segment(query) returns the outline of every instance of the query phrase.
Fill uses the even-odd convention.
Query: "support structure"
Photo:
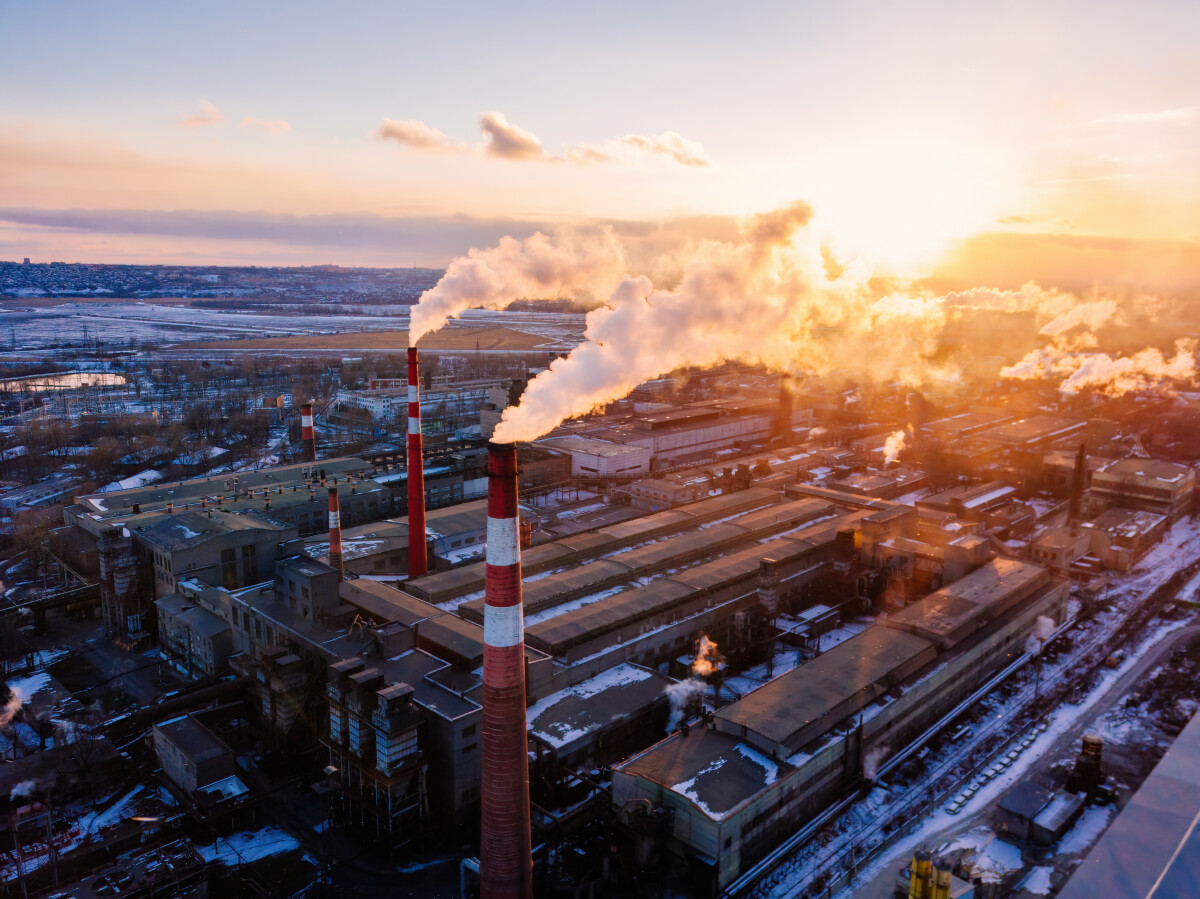
[[[488,468],[488,506],[484,627],[481,850],[480,873],[481,899],[530,899],[532,895],[532,866],[526,718],[525,670],[516,453],[514,444],[489,443]]]
[[[301,409],[302,439],[303,445],[304,461],[311,463],[316,462],[316,449],[313,412],[313,405],[311,401],[302,404]]]
[[[339,580],[344,580],[344,570],[342,548],[340,510],[340,503],[337,486],[329,486],[328,491],[328,509],[329,541],[328,564],[338,572]]]
[[[419,395],[418,350],[411,346],[408,350],[407,370],[408,374],[408,433],[407,438],[409,551],[408,556],[408,572],[410,578],[425,576],[427,572],[426,528],[425,523],[425,496],[423,472],[423,449]]]

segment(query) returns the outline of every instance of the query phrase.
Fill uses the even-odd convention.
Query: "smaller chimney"
[[[301,405],[302,440],[305,461],[312,463],[316,461],[316,451],[313,412],[313,405],[311,401]]]
[[[338,492],[336,487],[329,487],[328,492],[329,551],[328,556],[329,565],[338,572],[339,580],[344,579],[344,570],[342,554],[340,507]]]

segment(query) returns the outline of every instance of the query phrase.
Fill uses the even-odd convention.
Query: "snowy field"
[[[65,303],[57,306],[0,308],[0,345],[7,349],[26,350],[44,349],[61,344],[104,343],[120,346],[147,341],[162,345],[190,341],[235,338],[249,339],[378,331],[406,330],[409,318],[407,307],[382,307],[383,314],[355,315],[316,315],[244,313],[167,304],[128,301],[108,303]],[[582,316],[470,310],[460,318],[462,323],[479,326],[501,325],[548,338],[557,347],[571,348],[582,333]]]

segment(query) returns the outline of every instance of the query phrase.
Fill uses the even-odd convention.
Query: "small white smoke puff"
[[[664,692],[667,697],[671,707],[667,728],[667,734],[673,733],[679,726],[686,716],[689,706],[700,701],[707,691],[707,685],[702,681],[693,677],[669,685]]]

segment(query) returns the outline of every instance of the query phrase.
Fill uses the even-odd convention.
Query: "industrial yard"
[[[0,636],[9,699],[0,742],[7,764],[0,891],[9,896],[221,889],[234,895],[474,895],[498,878],[525,878],[536,895],[892,898],[923,878],[957,897],[1062,896],[1156,785],[1198,707],[1200,528],[1195,522],[1196,469],[1185,434],[1197,395],[1065,398],[1049,384],[1012,382],[984,408],[962,395],[927,401],[897,384],[862,392],[732,364],[660,378],[528,441],[501,442],[502,429],[542,373],[571,351],[572,315],[488,313],[414,349],[390,346],[389,316],[346,316],[347,332],[330,336],[321,317],[195,311],[174,304],[145,350],[94,332],[33,373],[17,366],[3,394],[5,579]],[[87,303],[92,315],[130,323],[136,304]],[[489,327],[536,334],[530,345],[487,344]],[[197,314],[228,330],[228,341],[185,334]],[[275,336],[247,338],[257,316],[277,319]],[[282,344],[296,358],[236,354]]]

